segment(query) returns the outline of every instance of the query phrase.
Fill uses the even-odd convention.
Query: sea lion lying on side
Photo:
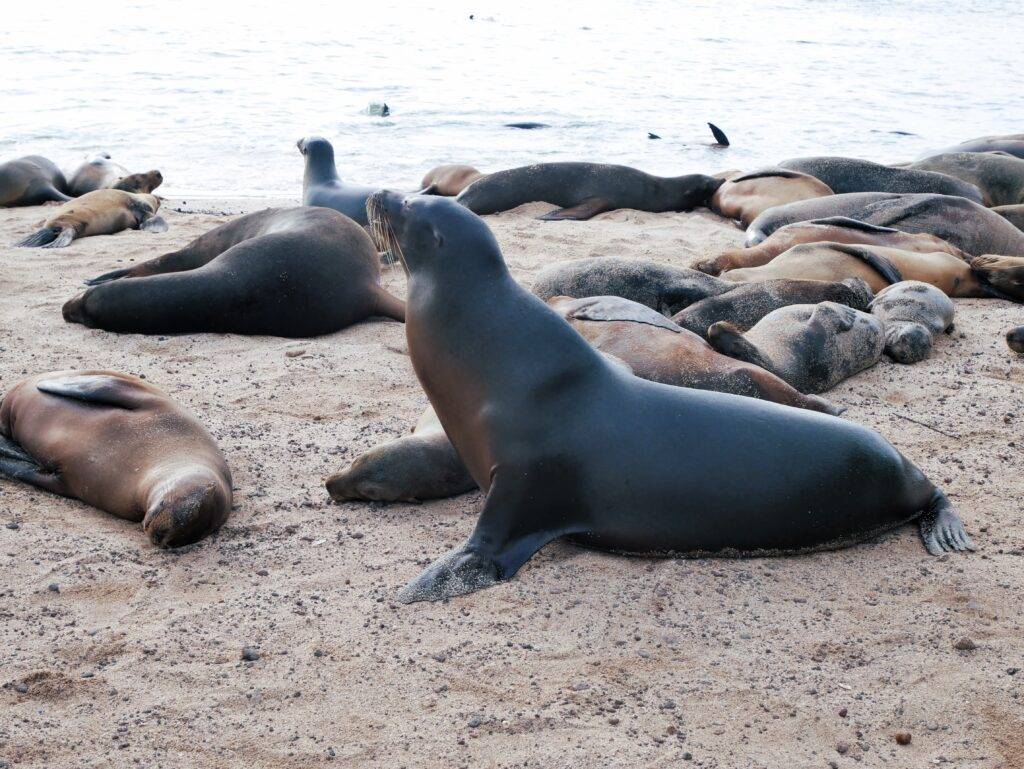
[[[43,227],[14,245],[18,247],[33,247],[60,248],[68,246],[75,239],[89,236],[113,234],[126,229],[135,229],[153,231],[166,231],[167,225],[164,219],[156,214],[160,206],[160,198],[150,194],[140,194],[111,189],[99,189],[69,201],[58,208],[44,223]]]

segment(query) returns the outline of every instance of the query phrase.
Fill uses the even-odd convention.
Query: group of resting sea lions
[[[840,157],[802,158],[755,171],[658,177],[628,167],[586,163],[542,163],[487,174],[462,164],[434,168],[414,193],[347,184],[338,175],[330,142],[315,136],[297,142],[305,161],[302,207],[270,209],[238,217],[171,253],[97,277],[62,309],[66,321],[114,332],[151,334],[217,332],[305,337],[332,333],[374,315],[404,322],[412,366],[431,404],[410,434],[367,452],[326,482],[334,500],[421,501],[483,488],[487,499],[468,542],[440,558],[398,594],[404,602],[457,596],[511,578],[534,553],[555,538],[626,554],[735,556],[796,553],[848,546],[913,520],[930,554],[973,549],[965,528],[945,495],[877,432],[845,420],[821,394],[887,355],[902,364],[924,360],[955,319],[953,297],[1024,299],[1024,134],[976,139],[914,163],[887,165]],[[199,421],[157,388],[135,377],[108,371],[59,371],[27,377],[9,389],[0,404],[0,473],[139,522],[161,547],[193,543],[221,525],[232,507],[231,480],[226,460]],[[689,268],[631,258],[600,257],[555,263],[537,273],[530,292],[513,279],[483,216],[539,201],[559,206],[542,220],[582,220],[619,208],[668,213],[705,207],[746,227],[746,247],[703,258]],[[101,154],[66,178],[52,162],[34,155],[0,165],[0,205],[61,205],[21,246],[65,247],[78,237],[160,226],[159,171],[133,175]],[[398,260],[409,278],[405,302],[380,286],[380,263]],[[1006,334],[1010,349],[1024,354],[1024,325]]]

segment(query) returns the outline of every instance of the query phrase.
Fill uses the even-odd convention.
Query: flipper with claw
[[[926,549],[932,555],[941,555],[946,552],[975,550],[974,544],[965,529],[963,522],[956,513],[947,497],[936,488],[928,506],[919,521],[920,533]]]

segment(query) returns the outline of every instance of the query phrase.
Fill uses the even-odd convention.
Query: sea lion
[[[728,218],[740,221],[745,227],[765,210],[777,205],[835,194],[826,184],[812,176],[794,171],[772,168],[733,177],[725,181],[712,196],[708,207],[713,211]]]
[[[910,280],[896,283],[881,290],[871,302],[870,312],[882,321],[885,331],[885,353],[897,363],[910,364],[927,359],[931,354],[935,337],[940,333],[947,333],[952,329],[955,310],[954,304],[945,293],[934,286],[920,281]]]
[[[827,415],[728,394],[662,385],[633,376],[612,365],[561,318],[511,278],[493,234],[482,220],[450,199],[380,191],[368,199],[368,213],[379,248],[397,254],[410,275],[406,338],[413,367],[450,440],[487,498],[474,533],[464,545],[441,557],[398,594],[401,601],[436,600],[470,592],[511,578],[534,553],[559,536],[600,549],[653,555],[688,554],[742,555],[805,551],[845,546],[916,519],[930,553],[971,547],[949,501],[920,471],[873,430]]]
[[[680,326],[702,337],[706,336],[709,326],[720,321],[727,321],[743,329],[751,327],[767,314],[778,308],[794,304],[815,304],[825,301],[831,301],[846,305],[866,312],[874,294],[866,282],[858,278],[853,278],[838,282],[796,279],[772,280],[741,284],[731,291],[703,299],[673,315],[672,320]]]
[[[61,248],[68,246],[73,240],[84,237],[113,234],[126,229],[134,229],[154,231],[166,231],[167,225],[164,219],[156,214],[160,206],[160,199],[154,195],[130,193],[120,190],[102,189],[87,193],[60,206],[44,223],[43,227],[14,245],[21,247]]]
[[[707,124],[715,140],[714,146],[725,148],[730,146],[730,141],[724,131],[714,124],[709,122]]]
[[[368,224],[366,216],[365,203],[367,196],[378,188],[350,184],[342,181],[337,172],[333,147],[327,139],[320,137],[306,137],[298,141],[296,146],[305,159],[305,168],[303,180],[302,205],[324,207],[338,211],[364,227]]]
[[[1006,335],[1006,341],[1009,348],[1013,351],[1019,354],[1024,354],[1024,325],[1009,329]]]
[[[532,292],[543,300],[562,295],[577,298],[608,295],[618,296],[647,306],[668,317],[704,298],[717,295],[736,288],[730,282],[688,269],[636,258],[614,257],[589,257],[581,259],[559,262],[543,268],[533,277]]]
[[[952,176],[974,185],[981,191],[983,204],[990,207],[1020,204],[1024,203],[1024,159],[1003,153],[981,152],[957,152],[937,155],[903,166],[912,169],[937,172]]]
[[[426,174],[421,183],[420,193],[425,194],[445,196],[456,196],[472,183],[486,175],[470,165],[447,164],[435,167]]]
[[[760,243],[777,229],[794,222],[815,220],[835,216],[844,216],[868,223],[914,233],[927,233],[945,240],[971,255],[990,254],[1024,255],[1024,234],[996,213],[964,197],[929,194],[848,193],[797,202],[769,209],[756,218],[748,228],[746,242],[748,246]]]
[[[243,216],[209,231],[181,249],[125,269],[115,270],[90,281],[91,288],[63,305],[64,320],[114,332],[151,334],[208,332],[273,335],[287,337],[311,337],[332,333],[373,315],[404,319],[404,304],[381,287],[378,256],[365,230],[336,211],[313,206],[266,210]]]
[[[745,333],[729,322],[718,322],[708,329],[708,339],[713,348],[722,353],[761,367],[775,374],[802,393],[820,393],[831,389],[842,381],[875,364],[881,357],[885,342],[883,323],[874,316],[834,302],[824,302],[818,304],[790,305],[769,313]]]
[[[530,121],[524,121],[520,122],[504,123],[504,127],[514,128],[524,130],[536,130],[550,127],[550,125],[545,123]]]
[[[993,207],[992,210],[1001,216],[1020,230],[1024,232],[1024,204],[1009,205]]]
[[[686,211],[705,205],[723,181],[700,173],[674,177],[657,177],[627,166],[579,162],[554,162],[518,167],[490,174],[466,188],[455,200],[479,215],[506,211],[526,203],[540,201],[555,204],[561,208],[537,218],[548,221],[565,220],[587,220],[602,212],[625,208],[651,212]]]
[[[925,154],[918,159],[925,159],[934,155],[967,152],[981,153],[994,152],[1003,152],[1019,158],[1024,158],[1024,134],[1010,134],[1008,135],[995,135],[976,138],[948,148]]]
[[[145,193],[151,193],[162,184],[163,180],[162,173],[158,170],[152,170],[148,172],[130,174],[120,180],[111,188],[130,192]]]
[[[795,245],[814,242],[859,243],[884,246],[925,253],[943,251],[967,260],[970,256],[938,237],[924,233],[905,233],[893,228],[872,225],[845,217],[833,217],[824,219],[792,223],[779,228],[759,244],[746,248],[730,249],[712,258],[700,260],[692,265],[693,268],[711,275],[718,275],[726,271],[746,267],[757,267],[765,264]]]
[[[722,274],[721,279],[743,283],[786,278],[794,279],[839,281],[854,277],[864,279],[876,293],[891,284],[906,280],[918,280],[935,286],[951,297],[1000,298],[1018,302],[1024,301],[1024,258],[984,255],[965,261],[945,252],[921,253],[864,244],[810,243],[795,246],[761,267],[732,270]]]
[[[218,528],[228,516],[232,503],[231,473],[213,438],[192,414],[150,383],[128,375],[103,370],[67,371],[33,375],[15,384],[0,401],[0,473],[50,492],[77,499],[129,521],[139,521],[153,543],[162,547],[178,547],[198,541]]]
[[[128,169],[113,161],[109,153],[102,152],[81,164],[71,176],[68,182],[69,193],[75,197],[79,197],[87,193],[101,189],[110,189],[122,179],[130,174]]]
[[[412,433],[377,447],[359,456],[347,467],[327,479],[326,487],[333,501],[365,500],[389,502],[409,502],[454,496],[475,489],[476,484],[445,433],[432,407],[428,405],[418,421]]]
[[[829,186],[836,194],[870,192],[909,193],[930,193],[960,196],[981,204],[983,196],[977,187],[958,178],[930,171],[892,167],[860,159],[832,156],[820,156],[791,159],[777,164],[782,168],[800,172],[813,176]]]
[[[53,201],[65,202],[71,199],[66,193],[67,183],[63,173],[53,162],[41,156],[27,156],[0,164],[0,207],[9,207],[38,205]]]

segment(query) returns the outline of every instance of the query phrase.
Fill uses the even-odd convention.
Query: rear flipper
[[[74,231],[69,228],[63,229],[56,227],[43,227],[24,239],[16,243],[14,247],[63,247],[68,245],[74,239]]]
[[[576,220],[587,220],[596,215],[613,209],[614,207],[609,201],[598,197],[591,197],[574,206],[557,209],[537,218],[543,221]]]
[[[57,474],[47,471],[22,449],[20,445],[4,436],[0,436],[0,475],[5,475],[11,478],[62,496],[69,496]]]
[[[115,280],[130,276],[132,271],[131,269],[120,269],[103,274],[95,278],[85,281],[85,285],[92,286],[98,285]]]
[[[974,545],[967,533],[962,521],[956,513],[948,499],[940,490],[936,489],[926,509],[919,519],[920,534],[927,550],[931,555],[941,555],[946,552],[975,550]]]

